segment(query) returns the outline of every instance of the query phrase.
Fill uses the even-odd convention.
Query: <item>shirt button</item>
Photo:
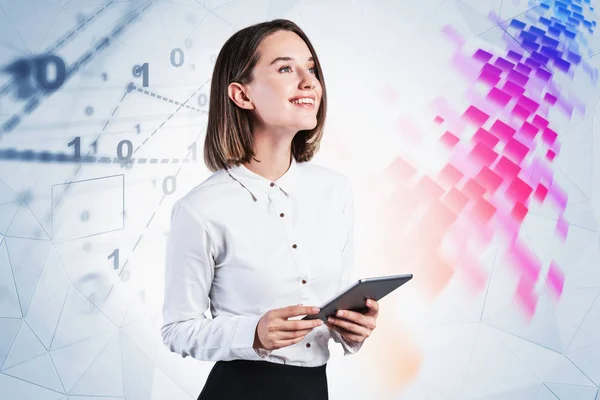
[[[294,249],[298,247],[297,246],[296,244],[292,244],[294,245],[292,246]]]
[[[280,213],[280,217],[284,217],[284,213]]]
[[[306,284],[307,282],[304,278],[302,281],[302,284]]]
[[[275,186],[275,183],[271,182],[270,185],[271,187]]]
[[[310,342],[309,344],[308,342],[306,345],[307,348],[310,348],[311,346]]]

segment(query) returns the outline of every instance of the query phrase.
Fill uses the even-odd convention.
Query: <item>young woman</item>
[[[349,285],[354,255],[353,245],[354,205],[350,181],[342,174],[309,162],[319,148],[326,114],[326,89],[317,54],[303,31],[291,21],[279,19],[250,26],[235,33],[224,45],[217,58],[212,79],[204,159],[213,174],[174,204],[167,246],[162,336],[171,351],[201,360],[216,361],[198,400],[259,399],[328,399],[326,364],[330,355],[328,348],[329,338],[341,344],[345,355],[356,353],[375,327],[379,308],[377,302],[368,301],[366,315],[346,310],[325,324],[318,320],[300,320],[302,316],[319,312],[316,307]],[[206,318],[204,314],[209,307],[213,319]]]

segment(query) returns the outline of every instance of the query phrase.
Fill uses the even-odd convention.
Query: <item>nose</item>
[[[303,89],[313,89],[316,87],[317,81],[317,77],[313,74],[305,72],[300,82],[299,86]]]
[[[304,87],[306,89],[314,89],[316,87],[316,83],[315,80],[311,80],[305,84]]]

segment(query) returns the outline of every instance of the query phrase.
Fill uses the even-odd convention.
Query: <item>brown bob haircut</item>
[[[318,56],[306,34],[294,22],[283,19],[277,19],[247,27],[233,34],[224,44],[217,57],[212,76],[207,129],[204,148],[204,162],[212,172],[248,162],[254,157],[252,127],[252,111],[238,107],[228,96],[228,86],[233,82],[248,84],[254,80],[253,71],[261,57],[257,49],[264,38],[271,34],[281,30],[293,31],[305,42],[313,57],[316,70],[316,76],[322,87],[322,97],[317,116],[317,124],[314,129],[298,131],[292,140],[291,151],[297,162],[309,161],[318,151],[323,132],[327,105],[326,89]]]

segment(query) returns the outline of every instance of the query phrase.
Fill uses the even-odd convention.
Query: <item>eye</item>
[[[290,69],[292,68],[288,65],[289,66],[284,66],[279,69],[278,71],[281,72],[286,69]],[[316,74],[317,69],[315,68],[317,67],[312,67],[308,69],[310,70],[312,69],[314,74]]]

